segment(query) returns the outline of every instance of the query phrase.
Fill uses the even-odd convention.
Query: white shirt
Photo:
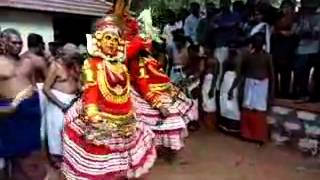
[[[172,44],[173,42],[173,37],[172,32],[179,29],[182,29],[182,22],[177,22],[173,25],[168,24],[166,25],[165,26],[163,30],[163,35],[166,40],[167,45],[168,44]]]
[[[196,32],[200,19],[197,17],[196,17],[192,14],[190,15],[186,18],[184,28],[185,36],[191,37],[191,39],[192,39],[194,43],[196,43],[197,37]]]

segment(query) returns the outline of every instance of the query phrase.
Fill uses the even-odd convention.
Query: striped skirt
[[[182,94],[180,96],[175,102],[172,102],[172,98],[168,97],[163,97],[162,100],[165,107],[170,111],[170,116],[163,118],[159,110],[152,108],[150,104],[144,99],[135,91],[132,90],[132,98],[135,109],[136,119],[150,127],[156,135],[155,140],[157,146],[161,146],[169,148],[173,150],[180,150],[184,145],[184,138],[188,135],[187,126],[190,121],[197,120],[198,116],[198,112],[196,104],[195,105],[193,101]]]
[[[72,180],[112,180],[120,178],[138,178],[147,173],[154,163],[156,158],[156,150],[153,142],[154,138],[154,135],[152,131],[142,123],[136,123],[136,129],[137,129],[135,134],[127,138],[113,136],[103,140],[103,144],[99,145],[95,145],[84,138],[84,132],[85,126],[83,122],[77,119],[78,115],[82,110],[81,102],[79,101],[69,110],[65,117],[65,126],[63,136],[63,152],[64,160],[62,170],[66,178]]]

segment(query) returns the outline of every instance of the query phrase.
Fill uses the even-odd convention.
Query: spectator
[[[216,46],[217,48],[222,47],[227,47],[229,42],[235,40],[238,36],[240,28],[241,19],[240,15],[236,12],[232,12],[231,9],[231,2],[227,1],[225,3],[221,5],[221,12],[217,18],[215,24],[216,22],[216,34],[215,32]]]
[[[175,13],[171,10],[167,10],[167,16],[169,17],[168,24],[166,24],[163,30],[163,36],[166,40],[166,44],[169,46],[171,46],[173,43],[173,37],[172,32],[178,29],[182,29],[182,24],[180,24],[175,20],[177,20],[176,17]]]
[[[188,47],[187,38],[184,36],[183,31],[179,30],[178,30],[173,33],[174,35],[174,44],[172,50],[169,54],[169,58],[172,59],[173,64],[172,67],[170,75],[172,82],[177,83],[181,81],[184,78],[183,67],[187,64],[188,60]]]
[[[61,139],[63,126],[64,112],[72,105],[77,93],[80,89],[80,78],[81,56],[76,46],[71,44],[66,44],[61,50],[56,57],[55,61],[51,63],[46,81],[45,81],[43,90],[49,101],[48,101],[46,109],[46,119],[48,143],[49,152],[51,156],[50,158],[55,168],[59,168],[62,161],[62,144]]]
[[[187,17],[185,21],[184,28],[185,36],[189,38],[191,44],[192,43],[197,44],[197,33],[196,33],[198,25],[200,18],[200,4],[194,2],[190,4],[190,10],[191,14]]]
[[[240,17],[237,13],[233,13],[231,10],[231,1],[227,0],[221,2],[221,12],[216,19],[215,24],[216,27],[214,35],[216,48],[215,51],[215,57],[216,55],[218,62],[219,60],[219,73],[217,79],[217,89],[218,91],[220,87],[219,84],[221,81],[223,69],[223,62],[227,59],[229,50],[228,49],[228,44],[232,41],[238,38],[240,27],[241,18]]]
[[[277,97],[284,98],[290,98],[290,87],[292,80],[293,62],[294,64],[295,53],[294,53],[296,49],[298,41],[296,37],[292,32],[292,28],[293,26],[295,13],[294,12],[295,5],[289,0],[284,0],[281,5],[281,10],[279,13],[279,17],[275,24],[273,29],[274,29],[273,33],[271,37],[271,53],[273,57],[273,60],[275,68],[275,92]]]
[[[220,106],[220,117],[218,122],[221,129],[226,132],[237,135],[240,130],[240,115],[239,98],[238,94],[239,94],[238,88],[235,88],[232,94],[233,98],[229,100],[228,95],[229,91],[234,81],[237,76],[237,65],[240,64],[241,58],[241,54],[238,48],[238,42],[234,41],[233,43],[230,43],[229,51],[229,55],[227,59],[223,64],[222,80],[221,84],[219,100]]]
[[[294,93],[296,97],[305,99],[309,94],[309,89],[308,91],[310,72],[313,65],[313,62],[317,62],[317,57],[319,50],[319,36],[320,22],[315,13],[315,9],[308,7],[301,7],[300,15],[296,24],[294,28],[295,33],[299,36],[300,40],[296,52],[296,60],[294,66],[294,78],[295,76],[294,85]]]
[[[3,74],[6,72],[1,69],[0,72],[2,73],[0,76],[5,75],[5,79],[1,78],[0,85],[0,90],[1,112],[5,112],[10,114],[1,117],[0,126],[0,139],[1,143],[0,150],[0,157],[6,158],[9,172],[8,175],[11,176],[4,179],[17,179],[21,180],[28,179],[45,179],[46,173],[45,164],[42,157],[41,148],[41,135],[40,131],[41,125],[41,113],[38,93],[34,90],[35,87],[32,81],[34,67],[30,59],[23,59],[19,57],[23,45],[20,33],[14,29],[7,29],[2,32],[2,37],[6,40],[8,50],[5,58],[1,59],[2,63],[6,62],[8,66],[0,66],[2,68],[11,69],[10,74]]]
[[[186,8],[182,8],[178,11],[177,18],[176,22],[180,28],[180,26],[183,27],[184,27],[185,22],[186,18],[190,15],[190,13]]]
[[[58,50],[62,47],[62,43],[60,43],[56,41],[52,42],[49,42],[48,45],[50,53],[51,56],[53,57],[57,56],[58,52]]]
[[[206,126],[209,130],[212,130],[216,128],[216,115],[217,117],[216,110],[216,92],[215,94],[216,86],[217,69],[218,67],[217,61],[213,56],[213,49],[207,48],[205,48],[205,52],[204,52],[206,57],[204,73],[204,79],[203,79],[201,91],[202,95],[202,108],[204,112],[204,117],[203,115],[204,122]]]
[[[319,102],[320,100],[320,65],[320,46],[319,48],[317,57],[314,61],[313,65],[314,67],[314,71],[312,79],[313,81],[313,86],[311,94],[310,100],[314,102]],[[317,13],[315,16],[315,20],[316,22],[320,22],[320,7],[318,7],[317,12]],[[318,42],[320,39],[320,30],[319,28],[316,32],[316,36],[318,36],[318,38],[317,37],[314,39],[318,39]],[[320,28],[320,25],[317,27]]]
[[[271,55],[270,55],[263,50],[264,41],[265,39],[263,34],[259,33],[252,36],[250,43],[250,48],[249,52],[244,55],[238,68],[239,69],[237,77],[234,82],[229,92],[229,98],[233,100],[234,91],[237,86],[243,81],[244,82],[243,99],[241,116],[241,134],[245,139],[253,141],[262,144],[266,142],[268,138],[267,113],[270,103],[273,98],[273,68]]]
[[[240,16],[242,24],[243,23],[247,21],[246,13],[245,9],[246,11],[246,8],[244,2],[240,0],[236,0],[238,1],[235,1],[232,5],[233,12],[238,14]]]
[[[199,45],[213,49],[215,48],[215,42],[213,37],[212,36],[213,32],[214,34],[214,20],[215,16],[217,13],[217,11],[214,4],[212,3],[208,3],[206,6],[206,17],[201,19],[199,22],[197,29],[197,41],[199,44]]]
[[[252,27],[249,34],[250,37],[253,36],[258,33],[263,35],[265,39],[264,40],[264,44],[263,49],[267,52],[269,53],[271,44],[270,42],[271,38],[271,27],[266,21],[265,15],[263,12],[263,7],[257,6],[253,14],[253,16],[251,20],[252,26]]]
[[[27,39],[28,47],[28,51],[24,52],[21,56],[21,59],[23,59],[26,61],[30,61],[31,64],[32,62],[32,66],[30,66],[34,69],[32,70],[33,74],[29,76],[32,76],[32,83],[34,84],[38,82],[43,82],[46,76],[47,70],[48,60],[46,56],[45,55],[45,45],[42,36],[37,34],[32,33],[30,34],[29,34]]]

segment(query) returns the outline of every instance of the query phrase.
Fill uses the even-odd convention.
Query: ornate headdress
[[[100,46],[100,42],[104,36],[106,34],[110,34],[114,36],[117,36],[122,37],[123,34],[124,22],[123,22],[127,4],[132,2],[131,1],[127,2],[127,0],[116,0],[114,7],[113,13],[107,15],[103,18],[97,21],[96,26],[96,31],[93,35],[89,34],[87,34],[87,47],[88,53],[92,56],[96,57],[100,57],[107,60],[113,60],[124,61],[125,59],[125,50],[126,50],[125,46],[125,42],[123,39],[119,42],[118,55],[115,57],[109,57],[107,56],[101,51]]]
[[[162,41],[159,34],[160,34],[160,30],[157,28],[153,26],[152,13],[152,9],[150,8],[143,10],[138,17],[138,19],[140,27],[141,32],[140,34],[142,38],[151,40],[161,43],[159,42],[163,42]]]

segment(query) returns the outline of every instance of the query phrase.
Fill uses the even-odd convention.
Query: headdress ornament
[[[122,39],[119,43],[118,55],[115,57],[109,57],[104,54],[101,50],[99,46],[99,43],[106,33],[121,37],[122,36],[123,20],[127,4],[132,2],[131,1],[123,0],[116,0],[114,3],[114,9],[112,14],[108,14],[103,18],[97,21],[96,26],[96,30],[94,34],[93,35],[89,34],[86,35],[87,39],[87,47],[88,53],[92,56],[96,57],[100,57],[107,60],[113,60],[124,61],[125,57],[125,43]]]

